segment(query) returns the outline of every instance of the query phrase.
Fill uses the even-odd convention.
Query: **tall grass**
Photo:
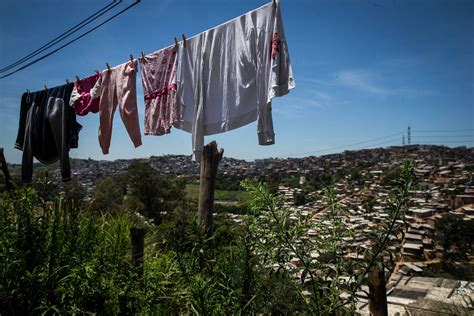
[[[83,311],[114,312],[129,307],[127,292],[132,286],[131,282],[134,272],[129,265],[129,228],[134,224],[127,214],[92,216],[78,209],[61,198],[53,202],[45,203],[41,201],[32,189],[23,189],[12,193],[5,193],[0,199],[0,228],[2,236],[0,240],[0,305],[2,311],[7,314],[27,314],[47,312],[79,312]]]

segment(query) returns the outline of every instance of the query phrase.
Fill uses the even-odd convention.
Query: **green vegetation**
[[[251,197],[249,193],[244,191],[219,190],[215,190],[215,199],[216,203],[229,202],[235,202],[244,203],[248,201]],[[189,199],[199,199],[199,184],[193,183],[186,185],[186,193]]]
[[[185,199],[185,184],[179,179],[162,178],[144,164],[136,164],[130,168],[127,178],[104,180],[95,191],[92,206],[80,207],[65,197],[45,199],[34,188],[22,189],[0,195],[0,310],[6,314],[175,314],[225,315],[242,314],[352,314],[355,310],[356,294],[366,282],[367,271],[377,264],[381,264],[380,257],[385,255],[397,228],[395,224],[406,205],[408,192],[411,184],[411,164],[405,165],[391,196],[388,220],[380,224],[372,236],[374,247],[367,250],[365,262],[354,261],[344,256],[345,237],[352,237],[355,232],[347,228],[341,217],[341,207],[336,204],[334,191],[326,190],[330,208],[320,221],[314,221],[300,213],[295,215],[283,207],[281,197],[271,194],[264,183],[244,180],[243,185],[250,200],[241,226],[235,224],[222,215],[216,218],[213,236],[207,238],[194,217],[195,207]],[[129,228],[143,226],[146,230],[143,274],[131,265]],[[315,237],[306,238],[309,229],[316,231]]]

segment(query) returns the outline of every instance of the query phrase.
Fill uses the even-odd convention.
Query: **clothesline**
[[[141,1],[136,1],[136,2],[118,13],[93,29],[77,38],[63,46],[52,52],[43,58],[49,57],[49,55],[66,46],[96,29],[110,20],[116,16],[122,13],[127,10],[134,5]],[[186,38],[185,34],[182,34],[182,40],[181,42],[184,47],[186,47]],[[279,0],[271,0],[274,7],[278,6]],[[175,38],[174,36],[175,46],[179,48],[179,42],[176,36]],[[23,67],[16,71],[5,76],[0,78],[1,79],[23,69]],[[141,51],[141,55],[142,59],[145,59],[145,55],[144,51]],[[215,27],[216,28],[232,21],[232,20],[223,23]],[[133,54],[130,54],[130,61],[134,61]],[[110,71],[110,66],[106,61],[106,68]],[[205,32],[203,32],[188,38],[191,39]],[[77,75],[75,75],[76,80],[80,81],[80,77]],[[66,83],[69,84],[69,80],[65,79]],[[31,91],[28,89],[25,90],[29,93]],[[44,89],[47,90],[46,84]],[[96,68],[95,72],[97,73],[98,71]],[[25,68],[31,64],[26,65]],[[239,17],[232,19],[234,20]],[[37,60],[34,62],[41,61]],[[258,10],[259,8],[255,9]]]

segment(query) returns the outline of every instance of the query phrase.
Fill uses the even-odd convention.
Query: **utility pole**
[[[408,131],[407,138],[408,144],[410,147],[411,143],[411,128],[412,127],[408,126]]]
[[[402,145],[405,146],[405,135],[403,135],[402,138]]]

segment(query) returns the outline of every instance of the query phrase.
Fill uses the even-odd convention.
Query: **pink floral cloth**
[[[170,46],[139,59],[140,62],[145,105],[145,135],[163,135],[169,133],[173,124],[179,117],[179,112],[176,100],[176,90],[177,48],[174,46]]]

